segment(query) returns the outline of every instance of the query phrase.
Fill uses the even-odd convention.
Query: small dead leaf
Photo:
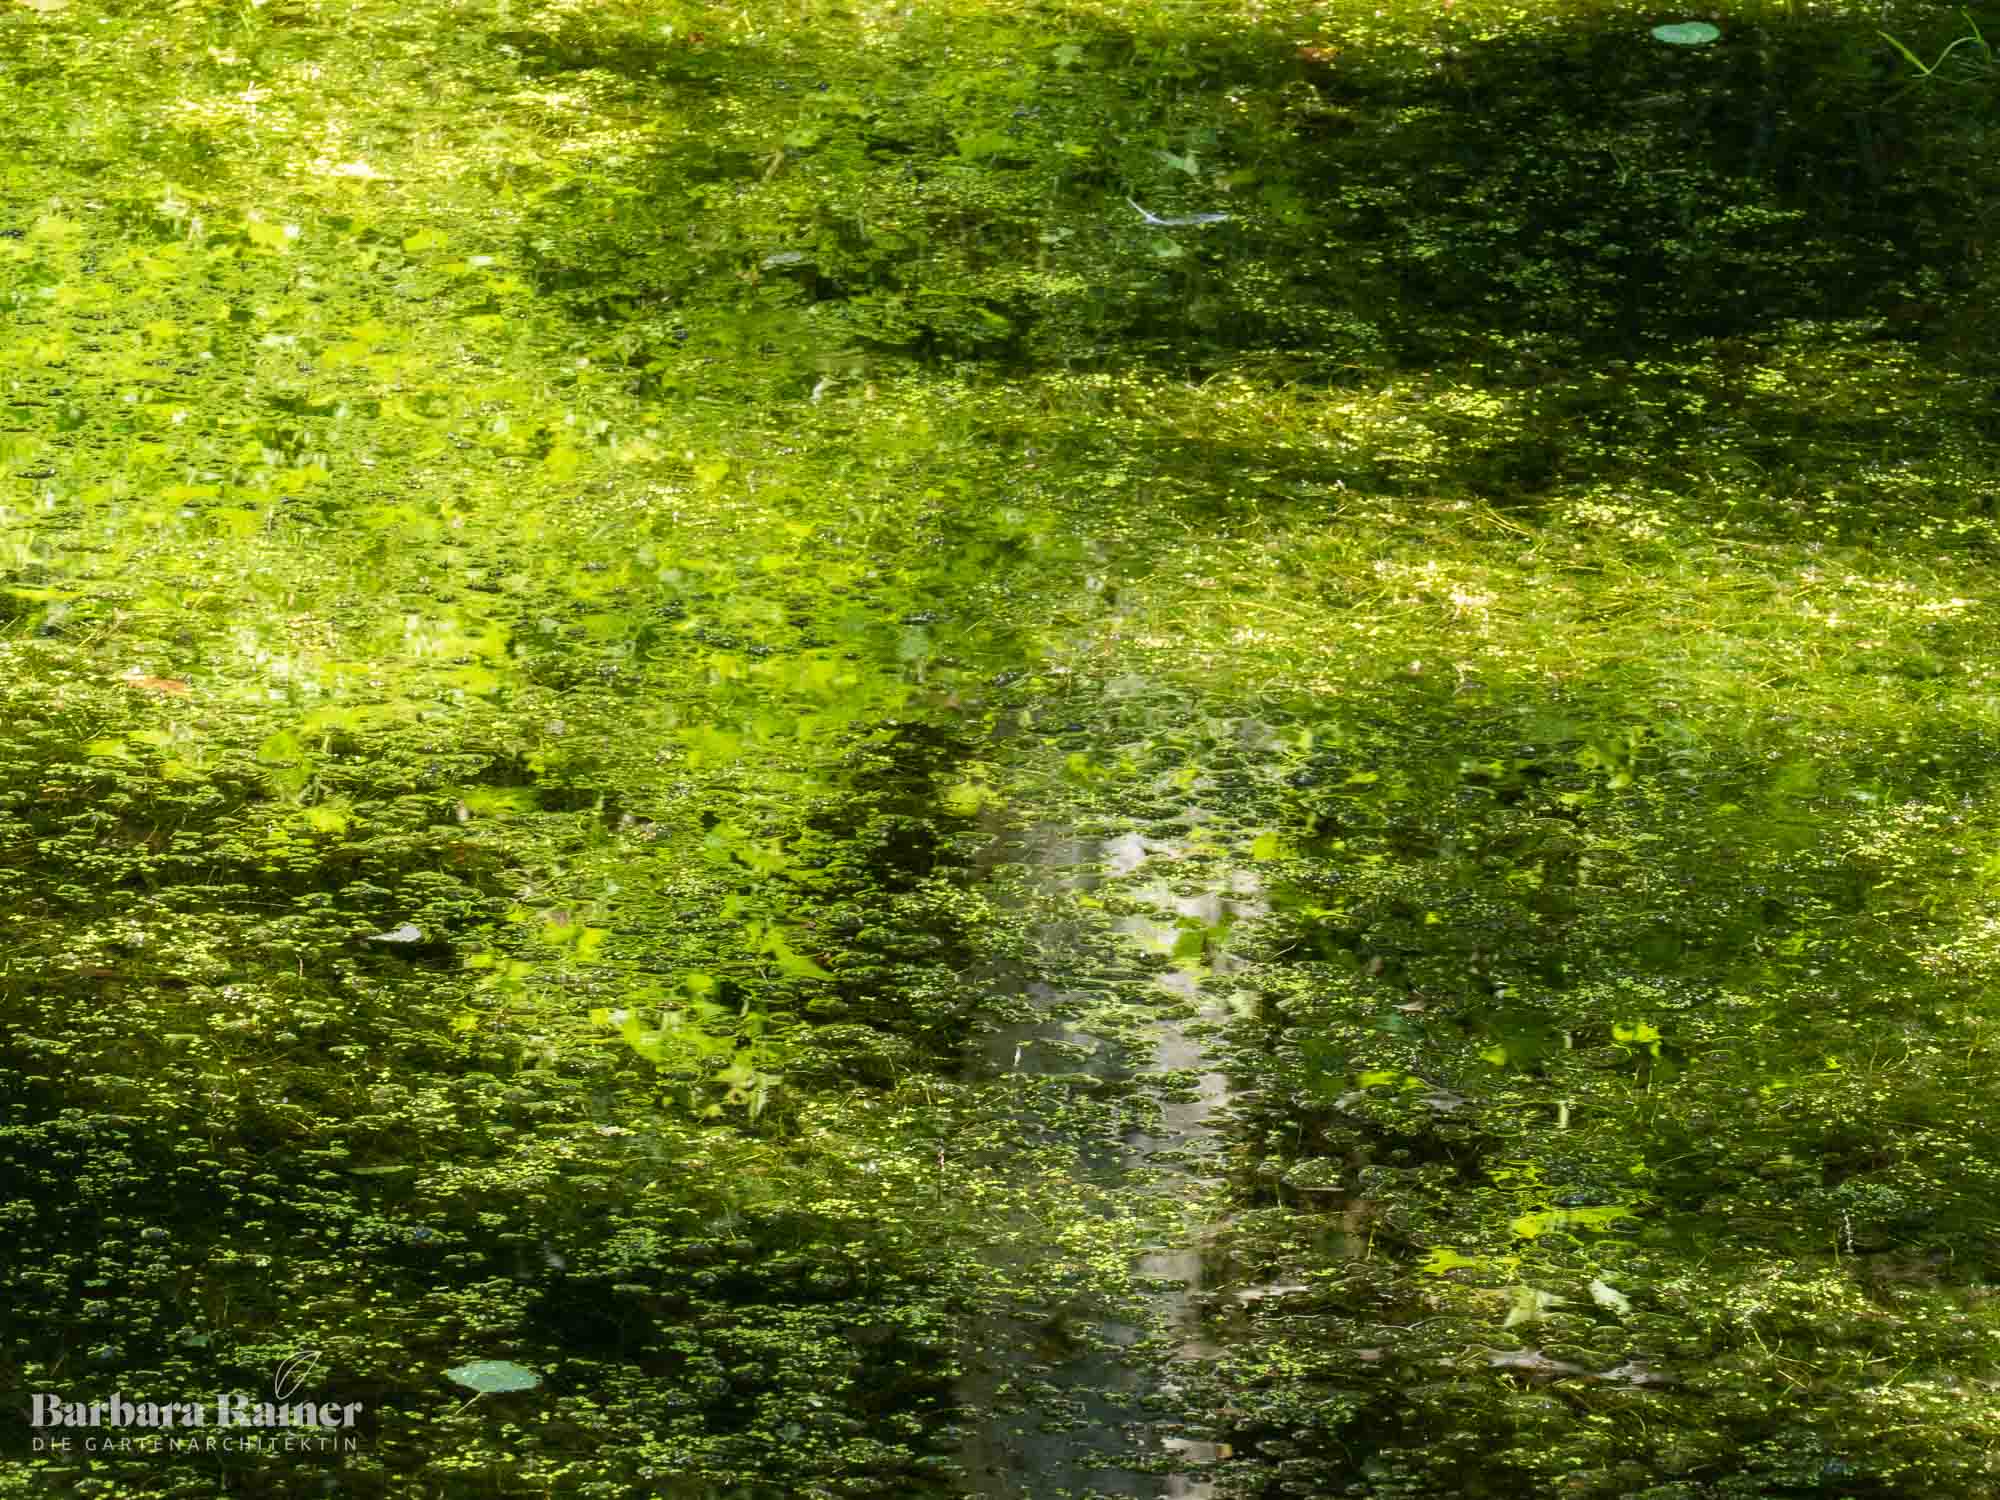
[[[144,675],[134,673],[121,678],[132,689],[166,695],[185,696],[192,692],[187,681]]]

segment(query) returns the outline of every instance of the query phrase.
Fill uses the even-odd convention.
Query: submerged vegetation
[[[1988,1109],[2000,936],[2000,698],[1990,651],[1996,509],[1991,26],[1946,6],[1744,5],[1683,46],[1654,39],[1683,18],[1619,3],[678,4],[31,1],[0,17],[0,714],[0,1363],[0,1495],[772,1496],[1981,1497],[2000,1483],[2000,1150]],[[359,1414],[236,1445],[48,1423],[40,1394],[65,1403],[305,1403]]]

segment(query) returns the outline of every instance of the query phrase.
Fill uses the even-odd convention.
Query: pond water
[[[1716,14],[1698,46],[1655,40],[1677,17],[1613,3],[859,5],[271,0],[233,8],[34,0],[0,26],[0,1227],[0,1497],[354,1496],[354,1500],[1201,1497],[1980,1500],[2000,1489],[2000,1143],[1988,1111],[2000,942],[2000,682],[1991,653],[2000,492],[1994,443],[1992,55],[1971,16],[1944,6],[1825,3]],[[324,1405],[291,1447],[104,1440],[91,1403]]]

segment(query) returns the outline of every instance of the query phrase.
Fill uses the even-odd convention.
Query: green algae
[[[6,1492],[161,1495],[263,1483],[270,1493],[799,1495],[1012,1492],[965,1466],[968,1436],[1001,1413],[1080,1489],[1079,1463],[1165,1469],[1161,1433],[1214,1444],[1220,1494],[1966,1495],[1990,1489],[1994,1144],[1985,1125],[1992,717],[1983,622],[1992,527],[1982,125],[1944,100],[1871,93],[1872,15],[1731,19],[1729,47],[1673,58],[1632,14],[1482,7],[1216,14],[1087,5],[990,14],[537,6],[392,14],[274,3],[228,13],[83,6],[9,24],[0,516],[0,904],[7,1385],[161,1399],[269,1391],[274,1367],[313,1350],[317,1400],[358,1400],[370,1416],[353,1451],[270,1460],[32,1450],[24,1415],[0,1428]],[[1155,981],[1177,973],[1230,1013],[1198,1029],[1237,1089],[1219,1187],[1194,1209],[1089,1153],[1161,1122],[1195,1077],[1122,1077],[1179,1009]],[[1270,921],[1193,917],[1115,882],[1051,893],[1034,869],[1133,833],[1172,849],[1171,898],[1250,865],[1278,897]],[[1176,1361],[1138,1257],[1201,1228],[1208,1359]],[[546,1372],[544,1397],[456,1409],[446,1371],[485,1358]],[[1149,1414],[1151,1438],[1091,1447],[1079,1411],[1092,1383]],[[1042,1018],[1015,1077],[965,1071],[987,1030]]]

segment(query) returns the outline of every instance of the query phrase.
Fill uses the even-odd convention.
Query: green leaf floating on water
[[[455,1383],[481,1394],[517,1391],[536,1388],[542,1382],[539,1373],[513,1362],[488,1360],[473,1362],[448,1370],[446,1376]]]
[[[1684,22],[1653,27],[1651,35],[1660,42],[1677,46],[1697,46],[1709,44],[1719,39],[1721,34],[1717,27],[1707,22]]]

